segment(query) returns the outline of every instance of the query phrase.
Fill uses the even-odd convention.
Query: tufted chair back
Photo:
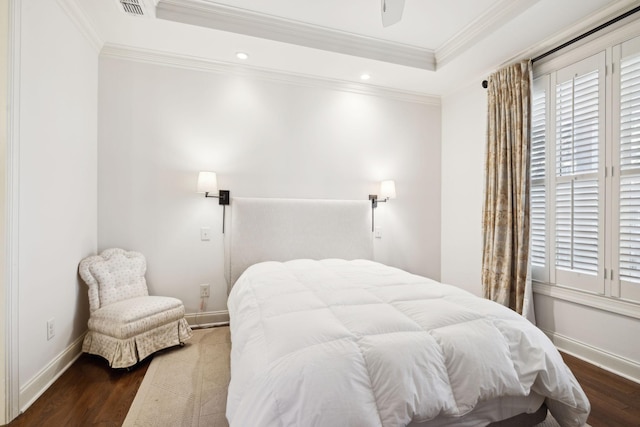
[[[87,257],[81,261],[79,268],[80,275],[89,287],[89,300],[91,313],[104,306],[130,298],[149,295],[144,275],[146,271],[146,260],[141,253],[115,248],[105,250],[99,255]]]

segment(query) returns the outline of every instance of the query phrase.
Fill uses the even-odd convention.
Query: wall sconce
[[[381,182],[380,187],[380,198],[378,198],[378,195],[369,195],[369,199],[371,200],[372,208],[372,232],[376,231],[375,230],[374,219],[374,214],[375,210],[380,202],[386,203],[391,199],[395,199],[396,197],[395,181],[391,180],[386,180]]]
[[[225,216],[226,214],[225,207],[230,204],[230,190],[218,190],[217,177],[215,172],[200,171],[198,176],[197,189],[197,193],[204,193],[205,197],[218,198],[219,200],[219,205],[223,205],[223,217],[222,232],[225,233]],[[217,195],[212,193],[218,193]]]

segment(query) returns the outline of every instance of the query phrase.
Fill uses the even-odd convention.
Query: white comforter
[[[533,392],[545,396],[549,409],[562,426],[582,426],[586,421],[590,408],[586,396],[552,344],[540,330],[509,309],[456,288],[370,261],[297,260],[284,263],[268,262],[250,266],[235,284],[228,301],[232,336],[231,373],[227,406],[227,417],[231,426],[400,426],[439,418],[462,417],[480,403],[502,396],[526,396]]]

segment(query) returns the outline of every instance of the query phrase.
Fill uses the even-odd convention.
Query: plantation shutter
[[[548,281],[547,264],[547,253],[546,244],[547,238],[546,179],[547,109],[546,105],[548,80],[546,76],[534,81],[532,95],[531,158],[531,166],[530,170],[531,178],[530,213],[531,247],[531,261],[533,278],[537,280]]]
[[[603,136],[604,132],[603,92],[604,70],[604,52],[558,72],[555,93],[555,222],[555,256],[556,282],[600,293],[603,287],[603,205],[601,172],[604,162]]]
[[[631,58],[624,59],[621,63],[620,148],[620,206],[620,239],[619,244],[620,248],[619,273],[622,279],[640,281],[640,56]]]
[[[640,36],[636,36],[568,66],[543,73],[534,81],[532,101],[531,191],[532,267],[533,278],[540,283],[607,296],[600,302],[617,312],[616,298],[625,301],[625,311],[628,303],[640,303]]]
[[[618,273],[621,284],[621,297],[634,300],[640,301],[640,43],[638,39],[625,43],[631,51],[621,58],[620,64],[619,125],[619,182],[618,203],[619,207],[618,216]]]

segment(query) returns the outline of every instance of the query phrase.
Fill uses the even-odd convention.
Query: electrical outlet
[[[209,297],[210,295],[210,286],[207,284],[201,284],[200,287],[200,297]]]
[[[56,319],[52,318],[47,321],[47,340],[51,340],[55,335],[55,320]]]

